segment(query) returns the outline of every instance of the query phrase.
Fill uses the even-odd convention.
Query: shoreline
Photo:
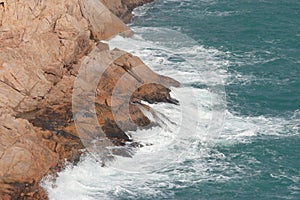
[[[152,2],[152,0],[99,1],[95,0],[84,1],[70,0],[66,2],[48,2],[37,3],[32,1],[13,4],[9,0],[4,2],[0,10],[0,15],[5,16],[1,19],[0,28],[1,51],[0,56],[0,90],[5,97],[0,104],[1,109],[0,166],[2,170],[0,174],[0,199],[48,199],[46,192],[38,185],[41,179],[50,174],[54,175],[63,169],[65,162],[76,163],[86,148],[73,117],[72,104],[73,87],[81,67],[89,66],[89,61],[97,60],[101,65],[102,59],[112,59],[101,78],[97,88],[97,94],[95,100],[97,119],[100,126],[108,140],[114,145],[123,146],[128,142],[132,142],[133,149],[140,147],[126,135],[125,131],[143,127],[151,126],[150,120],[144,115],[139,106],[151,112],[151,108],[141,103],[142,101],[175,103],[170,96],[170,86],[179,87],[179,83],[173,79],[159,75],[148,68],[139,58],[118,49],[111,50],[100,40],[106,40],[119,34],[132,32],[119,18],[128,23],[131,19],[133,9],[146,3]],[[138,105],[130,104],[130,114],[120,107],[123,103],[115,105],[111,103],[112,93],[119,79],[126,73],[132,74],[125,83],[139,88],[127,98]],[[89,123],[89,117],[80,122],[89,125],[82,130],[87,131],[97,127]],[[113,106],[122,111],[114,117]],[[136,74],[135,70],[140,68],[147,72]],[[87,100],[90,94],[82,92],[82,96]],[[22,7],[26,8],[18,13],[12,11]],[[153,84],[149,78],[163,84]],[[130,70],[125,69],[129,62]],[[127,100],[121,97],[120,102]],[[125,87],[122,92],[127,92]],[[22,20],[14,20],[21,17]],[[122,123],[122,129],[118,126]],[[89,139],[95,136],[89,135]]]

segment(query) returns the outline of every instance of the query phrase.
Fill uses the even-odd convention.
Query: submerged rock
[[[106,146],[123,146],[129,141],[137,147],[141,146],[125,135],[126,131],[155,125],[144,115],[143,110],[151,111],[150,107],[142,104],[142,100],[151,103],[162,102],[177,103],[169,94],[171,86],[178,87],[179,83],[172,79],[156,74],[138,58],[119,49],[109,50],[109,46],[99,41],[108,39],[118,34],[127,34],[131,30],[117,17],[122,17],[126,22],[130,18],[132,9],[136,6],[149,1],[138,1],[129,0],[119,1],[91,0],[41,1],[33,0],[21,1],[3,0],[0,4],[0,167],[0,199],[47,199],[47,195],[38,185],[42,177],[50,173],[55,173],[62,168],[66,160],[76,162],[84,151],[89,148],[92,141],[102,136]],[[90,73],[82,76],[82,69],[99,69],[102,74]],[[74,107],[84,111],[74,114]],[[80,90],[78,99],[74,98],[75,92]],[[127,155],[126,153],[115,150],[116,154]],[[90,86],[92,80],[95,88]],[[89,109],[92,104],[95,109]]]

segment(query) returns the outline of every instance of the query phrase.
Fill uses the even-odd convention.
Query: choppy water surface
[[[135,18],[131,26],[137,34],[132,38],[115,37],[110,43],[111,48],[117,47],[128,51],[138,56],[156,72],[178,79],[184,86],[172,90],[172,95],[181,101],[181,106],[162,104],[149,105],[157,111],[157,116],[161,126],[148,130],[140,130],[130,133],[134,139],[145,144],[152,144],[136,151],[132,159],[120,157],[104,168],[91,157],[85,156],[77,166],[68,165],[56,180],[46,180],[43,184],[49,194],[50,199],[216,199],[300,199],[300,42],[300,2],[296,0],[254,0],[250,1],[224,0],[164,0],[158,0],[153,3],[137,9]]]

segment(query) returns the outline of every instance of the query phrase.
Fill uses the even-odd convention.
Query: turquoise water
[[[182,83],[182,88],[172,89],[172,93],[180,102],[180,106],[164,104],[149,105],[157,112],[157,118],[151,116],[161,125],[150,130],[139,130],[129,133],[134,140],[148,145],[136,150],[132,158],[117,157],[112,163],[107,163],[105,168],[91,156],[84,156],[76,166],[70,165],[55,178],[45,179],[42,185],[47,191],[51,200],[139,199],[214,200],[253,200],[300,199],[300,1],[296,0],[158,0],[135,10],[136,16],[130,26],[136,33],[133,38],[116,37],[109,42],[111,49],[117,47],[138,56],[156,72],[175,78]]]
[[[206,0],[196,0],[194,1],[156,1],[144,16],[139,17],[135,19],[134,25],[138,26],[161,27],[166,27],[177,30],[191,37],[203,45],[209,47],[213,47],[225,52],[227,51],[231,52],[229,59],[232,63],[228,70],[239,75],[251,76],[253,78],[247,82],[237,79],[231,84],[226,87],[228,97],[231,109],[245,115],[280,115],[288,111],[292,112],[300,108],[300,1],[294,0],[268,0],[262,1],[256,0],[246,1],[227,0],[220,1]]]
[[[158,1],[148,6],[147,12],[134,19],[133,26],[154,27],[164,27],[176,30],[187,35],[208,48],[214,48],[227,53],[224,57],[231,62],[226,69],[231,75],[226,84],[227,109],[239,116],[251,117],[258,116],[282,118],[290,122],[280,132],[287,137],[270,136],[274,129],[266,129],[268,136],[259,133],[248,142],[228,146],[218,145],[215,150],[224,154],[224,164],[229,165],[228,169],[218,173],[225,176],[232,177],[239,177],[220,182],[203,180],[191,186],[175,190],[171,199],[300,199],[300,138],[299,134],[300,84],[300,0],[246,0],[242,1],[234,0],[195,0],[193,1]],[[235,166],[239,166],[240,170],[235,171]],[[293,125],[292,120],[296,120]]]

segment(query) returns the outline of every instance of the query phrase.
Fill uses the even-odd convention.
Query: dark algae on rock
[[[132,16],[131,12],[136,7],[152,1],[117,0],[113,1],[97,0],[35,1],[37,0],[19,1],[4,0],[0,2],[0,148],[0,199],[48,199],[47,194],[39,185],[39,181],[48,174],[54,174],[63,168],[65,161],[77,162],[81,154],[85,152],[85,147],[75,125],[72,109],[72,95],[76,78],[80,68],[90,60],[109,60],[111,64],[105,70],[97,86],[97,94],[94,101],[98,122],[103,132],[113,145],[123,146],[127,142],[132,142],[133,147],[141,146],[128,137],[124,131],[134,130],[138,127],[148,127],[152,125],[150,121],[143,113],[141,108],[151,111],[149,107],[142,104],[142,100],[153,103],[158,102],[178,103],[170,97],[170,86],[178,87],[179,83],[172,79],[158,75],[147,67],[139,58],[118,49],[110,50],[108,46],[100,41],[108,39],[118,34],[130,34],[131,32],[124,22],[129,22]],[[131,74],[125,81],[127,86],[133,85],[139,87],[129,98],[129,113],[123,110],[124,101],[129,97],[120,97],[117,104],[111,104],[112,92],[118,81],[126,73]],[[89,130],[89,117],[93,115],[87,111],[84,115],[86,121],[85,128]],[[164,84],[153,84],[150,80],[155,80]],[[111,110],[118,110],[116,117]],[[122,88],[126,94],[126,86]],[[86,100],[90,97],[87,93]],[[87,138],[95,136],[87,135]]]

